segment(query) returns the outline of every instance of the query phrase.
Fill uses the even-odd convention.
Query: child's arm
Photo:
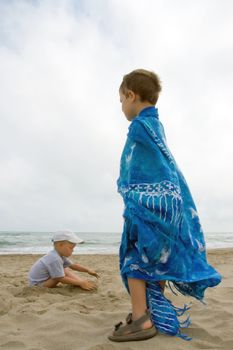
[[[97,277],[95,278],[99,278],[100,277],[98,273],[93,270],[90,269],[80,265],[81,264],[73,264],[68,267],[72,269],[72,270],[76,270],[76,271],[88,273],[88,274]]]
[[[73,286],[78,286],[85,290],[93,290],[97,288],[97,286],[95,282],[81,279],[76,276],[74,278],[67,276],[63,276],[65,277],[56,278],[57,282],[60,282],[64,284],[75,285]]]

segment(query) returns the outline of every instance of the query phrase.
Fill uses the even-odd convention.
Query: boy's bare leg
[[[73,279],[78,280],[79,281],[83,279],[80,278],[68,268],[66,268],[64,269],[65,275],[65,276],[70,277]]]
[[[133,320],[137,320],[138,319],[145,314],[146,308],[147,310],[146,295],[146,285],[145,281],[137,279],[128,278],[128,283],[130,292],[132,307],[132,316]],[[143,329],[151,328],[153,323],[149,320],[142,325]]]
[[[78,282],[78,287],[79,285],[82,289],[89,290],[93,290],[97,289],[97,285],[96,282],[89,280],[81,278],[74,273],[68,268],[64,268],[65,276],[66,277],[73,279],[76,282]],[[75,285],[77,285],[76,283]]]
[[[160,282],[160,286],[161,288],[163,293],[164,293],[166,281],[160,281],[159,284]]]
[[[43,287],[52,288],[56,287],[59,282],[55,277],[55,279],[51,279],[51,278],[47,280],[43,283]],[[65,276],[70,277],[79,281],[82,280],[78,277],[67,268],[64,269],[65,275]]]
[[[52,288],[56,287],[59,282],[60,281],[55,280],[57,279],[51,279],[51,278],[47,280],[43,283],[43,287]]]

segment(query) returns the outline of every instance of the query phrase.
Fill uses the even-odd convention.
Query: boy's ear
[[[127,97],[129,98],[133,101],[135,101],[136,97],[135,93],[131,90],[128,90],[127,94],[128,96]]]

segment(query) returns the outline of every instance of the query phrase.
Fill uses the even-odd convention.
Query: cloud
[[[0,155],[0,211],[1,229],[49,230],[67,227],[79,231],[120,231],[122,223],[121,214],[123,206],[116,189],[116,180],[118,176],[120,155],[125,139],[128,125],[120,110],[118,88],[123,74],[137,67],[143,67],[157,71],[163,80],[163,91],[159,105],[161,119],[164,124],[170,147],[187,178],[198,205],[205,229],[214,231],[231,230],[233,226],[230,212],[233,202],[231,198],[232,188],[231,176],[232,172],[232,119],[230,115],[230,93],[232,89],[232,49],[231,40],[233,33],[231,15],[232,5],[230,1],[200,1],[184,3],[180,1],[78,1],[13,1],[0,3],[0,91],[1,95],[0,104],[1,115],[0,144],[2,151]]]

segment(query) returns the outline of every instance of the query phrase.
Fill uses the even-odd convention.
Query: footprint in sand
[[[110,344],[100,344],[93,346],[87,349],[90,350],[115,350],[117,349],[114,345]]]
[[[25,350],[26,348],[25,344],[23,342],[17,341],[10,341],[4,344],[0,345],[0,349],[3,350],[15,350],[13,349],[21,350]]]

